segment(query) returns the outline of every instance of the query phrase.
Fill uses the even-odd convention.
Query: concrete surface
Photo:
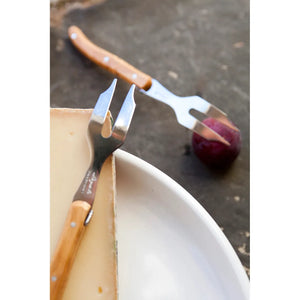
[[[239,157],[229,170],[218,172],[205,167],[192,152],[191,143],[191,132],[177,124],[173,111],[165,105],[154,101],[137,92],[135,96],[137,106],[131,129],[123,149],[141,158],[160,169],[180,184],[197,199],[222,229],[234,248],[249,276],[249,5],[248,0],[185,0],[146,1],[132,0],[106,0],[99,4],[84,8],[73,9],[63,15],[61,21],[51,26],[51,107],[77,107],[92,108],[100,92],[108,87],[114,76],[96,66],[78,53],[69,42],[66,29],[71,25],[78,25],[87,36],[97,44],[121,57],[155,78],[176,94],[184,96],[198,94],[225,111],[241,130],[243,145]],[[112,112],[115,116],[130,85],[120,79],[112,107]]]

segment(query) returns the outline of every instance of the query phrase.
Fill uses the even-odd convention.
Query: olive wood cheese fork
[[[140,90],[143,93],[154,99],[169,105],[175,112],[178,123],[187,128],[195,132],[208,140],[218,141],[227,145],[230,145],[224,138],[201,122],[190,113],[192,109],[205,115],[216,119],[227,126],[236,131],[240,131],[228,119],[226,114],[219,109],[202,98],[198,96],[180,97],[172,93],[163,86],[156,80],[132,66],[122,59],[115,55],[101,48],[90,41],[79,28],[75,26],[71,26],[68,30],[68,34],[73,45],[85,56],[95,63],[120,77],[130,83],[134,83]]]
[[[114,92],[116,84],[115,78],[110,87],[100,95],[92,114],[88,126],[88,140],[92,155],[91,159],[91,163],[74,197],[70,208],[59,240],[51,261],[50,272],[50,288],[51,300],[57,300],[61,299],[71,269],[85,228],[92,216],[92,207],[94,200],[98,178],[103,164],[108,156],[123,144],[135,109],[135,104],[133,96],[135,86],[132,85],[124,101],[120,111],[112,129],[112,134],[108,137],[103,137],[101,133],[102,129]]]

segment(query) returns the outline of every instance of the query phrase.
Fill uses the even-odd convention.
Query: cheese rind
[[[105,162],[102,167],[98,183],[93,209],[94,213],[87,227],[81,243],[64,292],[63,300],[77,300],[88,299],[117,300],[117,259],[115,233],[115,165],[114,158],[112,154]],[[87,128],[92,110],[80,109],[51,109],[50,116],[50,218],[50,239],[50,252],[52,256],[59,237],[66,217],[74,195],[82,180],[90,162],[90,153],[87,141]],[[110,130],[110,114],[107,118],[105,131]]]

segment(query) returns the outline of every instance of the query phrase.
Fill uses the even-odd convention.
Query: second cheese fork
[[[79,28],[75,26],[71,26],[68,31],[69,36],[74,46],[85,56],[98,65],[119,76],[128,82],[133,83],[138,87],[139,87],[141,92],[154,99],[169,105],[175,112],[178,123],[187,128],[195,132],[208,140],[218,141],[229,146],[229,143],[221,136],[192,115],[191,110],[197,111],[205,115],[216,119],[227,126],[236,131],[239,131],[228,119],[226,114],[216,107],[204,99],[198,96],[179,97],[168,90],[156,80],[132,66],[122,59],[106,50],[101,48],[90,41]]]

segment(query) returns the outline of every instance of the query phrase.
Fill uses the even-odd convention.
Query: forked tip
[[[120,112],[122,112],[123,109],[129,111],[134,109],[136,105],[134,98],[135,84],[132,84],[127,94],[122,107]],[[124,105],[124,109],[123,107]]]
[[[100,117],[104,120],[108,111],[110,105],[115,89],[117,81],[116,77],[112,82],[108,89],[103,92],[100,94],[96,104],[93,111],[93,115]]]
[[[134,95],[135,85],[133,84],[128,92],[117,117],[113,127],[113,135],[116,137],[120,140],[124,140],[126,136],[128,130],[133,116],[136,105],[136,104],[134,100]]]
[[[237,132],[241,131],[229,120],[229,119],[226,113],[221,110],[215,106],[211,104],[210,104],[208,109],[205,114],[209,117],[216,119],[218,121],[228,127]]]
[[[239,130],[240,129],[236,127],[229,119],[225,117],[226,118],[222,118],[218,119],[217,117],[217,120],[224,124],[226,126],[237,132],[241,131]]]
[[[117,83],[117,78],[114,78],[109,88],[108,89],[112,88],[113,90],[113,92],[115,88]]]
[[[127,94],[127,98],[128,97],[132,98],[133,103],[134,101],[134,93],[136,85],[134,84],[132,84]]]
[[[215,141],[220,142],[228,146],[230,146],[230,143],[220,135],[216,132],[201,122],[200,123],[197,119],[192,129],[192,130],[207,140],[211,141]]]

